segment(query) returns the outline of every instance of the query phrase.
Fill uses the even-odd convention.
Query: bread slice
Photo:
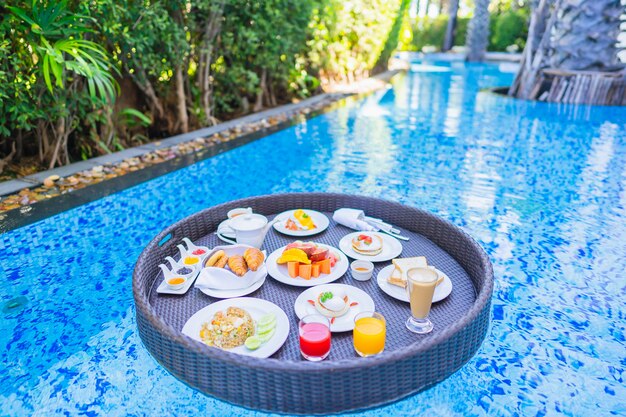
[[[392,271],[392,273],[388,278],[387,280],[389,284],[397,286],[404,288],[406,288],[407,284],[407,281],[402,277],[402,273],[396,268]]]
[[[426,258],[427,257],[421,256],[420,257],[400,258],[393,259],[392,262],[395,266],[398,271],[404,276],[409,269],[413,268],[422,267],[424,268],[428,266]]]

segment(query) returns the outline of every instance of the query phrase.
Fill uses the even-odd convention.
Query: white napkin
[[[233,290],[247,288],[268,274],[265,265],[264,265],[256,271],[249,271],[241,277],[237,276],[230,271],[223,268],[208,267],[203,269],[200,273],[194,285],[199,288],[223,290]]]
[[[249,271],[241,277],[239,277],[229,270],[224,268],[206,267],[202,269],[195,282],[195,286],[199,288],[218,290],[233,290],[247,288],[267,275],[267,268],[264,262],[263,265],[256,271]],[[227,256],[239,255],[243,255],[246,249],[250,248],[251,246],[240,244],[214,247],[207,256],[208,258],[219,250],[224,250]],[[267,251],[262,251],[265,258],[267,258]]]
[[[362,210],[346,208],[340,208],[334,212],[333,216],[333,220],[338,223],[352,229],[360,231],[376,231],[380,229],[378,229],[369,224],[364,220],[365,216],[364,212]]]

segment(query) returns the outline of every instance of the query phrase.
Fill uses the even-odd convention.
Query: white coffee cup
[[[252,214],[253,212],[252,208],[248,207],[249,208],[236,208],[229,211],[228,211],[227,215],[228,219],[232,219],[238,216],[245,214]]]
[[[251,213],[237,216],[229,221],[221,230],[218,230],[221,239],[230,243],[244,244],[258,248],[261,248],[265,237],[270,227],[278,219],[268,222],[267,218],[260,214]],[[229,239],[222,234],[226,232],[230,232],[235,234],[235,240]]]

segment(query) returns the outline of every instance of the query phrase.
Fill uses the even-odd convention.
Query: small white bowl
[[[374,265],[372,262],[364,260],[356,260],[351,263],[351,273],[354,280],[361,281],[366,281],[371,279],[373,273]]]
[[[168,287],[174,290],[182,289],[185,285],[187,280],[188,279],[183,276],[178,276],[174,277],[171,277],[165,280]],[[178,284],[170,284],[171,279],[172,280],[176,279],[178,278],[182,279],[182,282]]]
[[[172,271],[173,274],[186,280],[190,278],[191,278],[195,271],[196,270],[195,265],[187,265],[181,264],[183,265],[178,264]],[[184,269],[184,268],[188,269],[192,272],[185,274],[178,272]]]

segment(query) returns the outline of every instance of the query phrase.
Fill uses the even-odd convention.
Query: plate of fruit
[[[293,286],[310,287],[335,281],[345,274],[349,266],[349,262],[346,256],[336,248],[321,243],[296,241],[273,252],[268,256],[266,263],[269,275],[278,281]]]
[[[330,222],[327,216],[320,212],[313,210],[296,209],[283,212],[276,216],[277,222],[272,226],[279,232],[291,236],[311,236],[322,232],[328,228]]]

